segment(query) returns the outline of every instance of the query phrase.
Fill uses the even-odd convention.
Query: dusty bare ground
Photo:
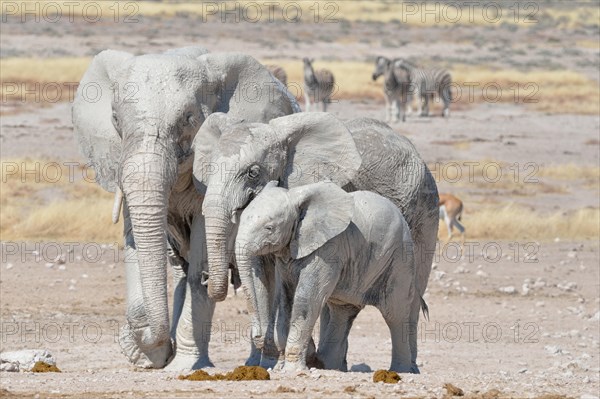
[[[467,395],[498,389],[503,397],[535,397],[546,393],[575,397],[597,397],[600,388],[599,249],[598,240],[538,242],[534,236],[518,242],[471,242],[472,251],[457,259],[455,245],[439,251],[426,298],[430,308],[430,321],[420,324],[420,375],[405,375],[397,385],[373,384],[371,371],[388,367],[392,342],[382,317],[371,307],[358,316],[350,336],[348,364],[363,372],[311,371],[294,375],[271,372],[271,382],[194,382],[177,380],[174,372],[132,370],[121,353],[116,337],[124,320],[125,279],[118,248],[109,244],[76,243],[71,253],[64,244],[3,241],[0,280],[1,334],[0,351],[42,347],[53,352],[63,374],[0,373],[0,386],[12,396],[69,397],[378,397],[393,396],[442,397],[447,381],[463,389]],[[576,47],[580,41],[597,41],[597,28],[571,30],[564,35],[545,25],[532,29],[452,27],[410,28],[396,23],[397,36],[382,41],[380,34],[390,28],[384,24],[355,22],[349,25],[252,24],[241,27],[218,23],[198,24],[190,15],[171,19],[147,18],[134,25],[103,23],[20,24],[13,18],[0,26],[1,57],[29,57],[90,56],[107,47],[140,53],[199,43],[214,51],[244,51],[260,58],[300,58],[307,54],[319,58],[363,61],[379,54],[394,56],[399,53],[425,60],[423,46],[446,63],[484,64],[499,67],[536,67],[573,69],[597,80],[598,48]],[[410,117],[406,123],[393,126],[411,139],[429,165],[451,161],[518,163],[519,183],[532,171],[525,164],[599,166],[599,116],[534,113],[521,105],[487,103],[453,111],[450,119]],[[26,157],[66,161],[81,161],[72,133],[69,104],[2,103],[0,142],[2,160]],[[492,185],[453,185],[442,170],[436,171],[440,189],[462,195],[475,203],[516,202],[536,210],[561,211],[599,206],[597,183],[540,177],[541,184],[524,193],[521,187],[499,189]],[[218,305],[212,327],[211,356],[217,368],[209,372],[228,371],[243,363],[250,347],[246,337],[248,319],[241,295],[232,296]],[[383,118],[383,102],[355,100],[333,103],[329,110],[344,119],[360,116]],[[57,253],[66,256],[66,264],[53,263]]]
[[[2,351],[29,348],[46,348],[54,353],[63,374],[2,373],[1,386],[11,392],[56,397],[130,397],[159,396],[190,397],[195,396],[274,397],[380,397],[394,393],[406,396],[441,397],[443,383],[451,382],[469,394],[497,389],[506,397],[530,397],[546,393],[559,393],[574,397],[586,394],[597,394],[599,350],[598,242],[518,243],[518,251],[513,243],[480,242],[461,259],[455,258],[456,246],[440,250],[426,299],[430,308],[430,321],[420,324],[419,358],[422,375],[405,375],[399,384],[392,386],[372,383],[372,373],[313,370],[295,375],[272,372],[270,382],[194,382],[177,380],[177,373],[133,370],[122,356],[116,339],[118,328],[123,322],[125,281],[123,267],[117,261],[118,249],[91,244],[85,249],[78,245],[71,254],[65,246],[59,250],[66,258],[66,264],[48,267],[58,249],[51,244],[24,244],[5,248],[2,268]],[[211,357],[217,368],[209,372],[228,371],[243,363],[248,352],[248,321],[242,296],[230,294],[225,302],[218,304],[212,328]],[[367,308],[357,318],[350,336],[348,364],[363,370],[368,366],[372,370],[387,368],[390,359],[391,341],[384,320],[374,308]]]

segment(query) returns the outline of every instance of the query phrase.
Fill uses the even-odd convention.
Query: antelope
[[[460,222],[463,210],[463,202],[455,196],[451,194],[445,194],[439,193],[439,217],[445,221],[448,232],[448,241],[452,238],[453,234],[452,231],[454,226],[459,230],[464,242],[465,228]]]
[[[312,64],[313,61],[305,57],[303,60],[304,64],[304,74],[305,90],[304,94],[305,100],[305,111],[310,112],[311,96],[314,103],[322,102],[323,106],[323,112],[326,112],[327,103],[331,102],[330,98],[333,92],[335,81],[333,74],[327,69],[314,70]]]

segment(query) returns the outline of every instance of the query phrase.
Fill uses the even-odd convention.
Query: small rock
[[[528,371],[528,369],[526,368],[522,368],[517,371],[519,372],[517,373],[522,374]]]
[[[49,262],[45,264],[45,267],[48,268],[52,268],[54,265],[54,263]]]
[[[484,277],[488,277],[488,274],[485,272],[481,270],[478,270],[476,273],[477,276]]]
[[[543,348],[550,354],[551,354],[555,355],[563,353],[562,349],[561,348],[557,346],[552,346],[548,345]]]
[[[510,294],[515,294],[516,292],[516,288],[513,286],[507,286],[505,287],[500,287],[498,290],[503,293]]]
[[[14,266],[12,263],[7,263],[6,268],[8,270],[12,269]]]
[[[65,265],[61,265],[57,268],[62,271],[66,270],[66,266]]]
[[[54,259],[54,263],[55,263],[60,265],[65,263],[65,260],[64,256],[60,255],[58,256]]]

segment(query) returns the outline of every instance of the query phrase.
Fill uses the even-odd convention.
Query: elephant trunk
[[[167,295],[167,215],[170,187],[175,174],[174,168],[156,151],[134,155],[128,159],[128,165],[136,165],[131,172],[123,176],[122,186],[128,207],[137,254],[144,308],[147,326],[132,326],[140,335],[135,339],[143,353],[166,353],[167,358],[153,360],[153,367],[164,367],[170,355],[170,350],[169,317]]]
[[[261,350],[264,345],[264,334],[262,322],[268,321],[268,293],[264,281],[264,271],[260,256],[252,256],[252,252],[248,242],[239,239],[236,243],[236,261],[243,289],[245,293],[252,324],[252,339],[257,348]]]
[[[228,289],[228,278],[230,258],[230,254],[228,250],[228,238],[232,230],[232,224],[229,216],[220,205],[210,205],[203,208],[205,219],[209,273],[208,286],[208,296],[215,301],[222,301],[226,298]],[[205,203],[209,200],[208,195],[205,199]]]

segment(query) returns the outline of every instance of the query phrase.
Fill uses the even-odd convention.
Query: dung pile
[[[373,378],[373,382],[381,382],[393,384],[398,383],[401,379],[401,378],[398,373],[397,373],[393,371],[382,370],[378,370],[374,373]]]
[[[41,361],[37,361],[31,370],[33,372],[42,372],[40,373],[49,372],[61,372],[61,371],[57,366]]]
[[[258,366],[240,366],[225,375],[221,374],[210,375],[205,370],[198,370],[187,376],[181,375],[177,378],[181,380],[200,381],[217,381],[221,380],[232,381],[261,380],[270,380],[270,376],[267,370]]]

